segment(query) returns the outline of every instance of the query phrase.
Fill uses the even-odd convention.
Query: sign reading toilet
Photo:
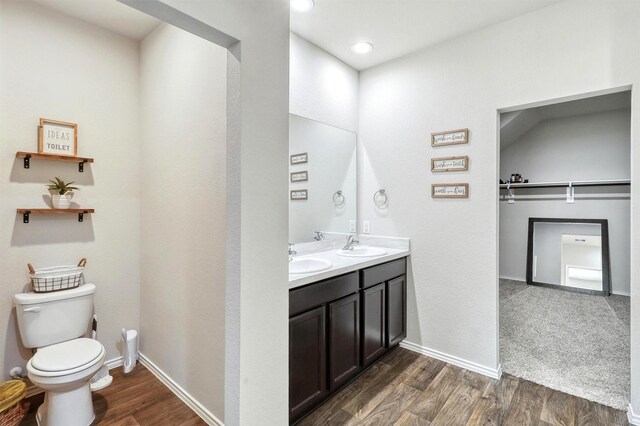
[[[41,118],[38,130],[38,153],[43,154],[51,154],[65,156],[77,156],[77,124],[66,122]]]

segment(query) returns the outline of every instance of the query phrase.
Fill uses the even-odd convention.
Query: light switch
[[[370,221],[363,221],[363,234],[369,234],[370,232]]]

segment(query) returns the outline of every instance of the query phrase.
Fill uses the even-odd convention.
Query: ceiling
[[[623,91],[616,93],[603,95],[553,104],[545,106],[524,109],[501,114],[500,119],[500,144],[502,150],[544,121],[549,120],[626,109],[631,109],[631,91]]]
[[[114,32],[135,40],[141,40],[147,36],[161,21],[119,2],[115,0],[31,0],[36,3]]]
[[[357,70],[362,70],[444,41],[547,6],[561,0],[315,0],[315,7],[307,13],[291,12],[291,27],[292,31],[340,59]],[[374,45],[374,51],[366,55],[359,55],[350,51],[351,44],[359,41],[368,41]]]

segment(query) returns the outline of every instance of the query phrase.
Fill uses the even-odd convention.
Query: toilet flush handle
[[[34,312],[38,313],[42,310],[41,309],[40,307],[31,307],[27,308],[24,308],[23,312]]]

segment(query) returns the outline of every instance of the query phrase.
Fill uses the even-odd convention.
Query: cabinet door
[[[363,336],[362,340],[363,362],[363,366],[367,366],[385,352],[386,337],[385,328],[385,284],[381,283],[372,287],[362,290],[363,322]]]
[[[359,294],[356,293],[333,302],[328,305],[329,319],[329,387],[331,391],[339,387],[355,375],[360,370],[360,321]]]
[[[406,278],[404,275],[387,282],[386,297],[387,303],[387,348],[394,346],[406,337]]]
[[[328,392],[326,384],[326,354],[325,305],[290,318],[289,333],[289,406],[290,420],[294,420],[325,397]]]

